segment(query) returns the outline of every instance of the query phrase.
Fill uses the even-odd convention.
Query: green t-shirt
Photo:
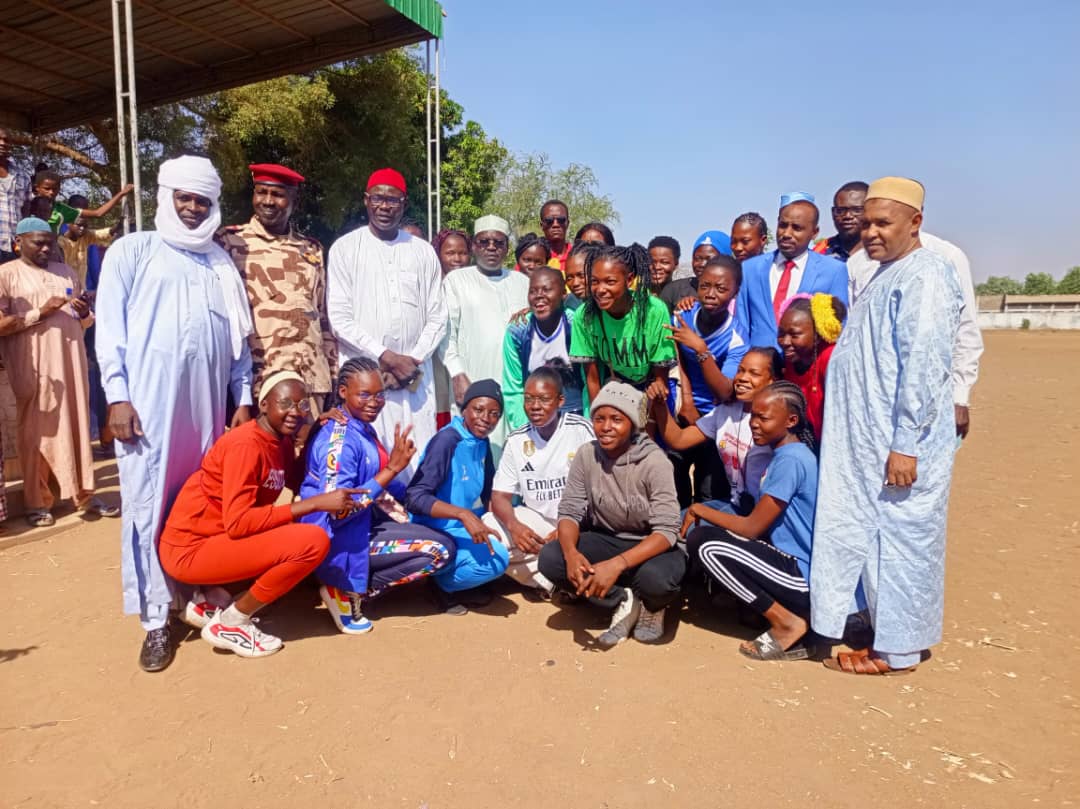
[[[653,367],[672,367],[676,361],[674,344],[664,326],[669,322],[669,312],[663,301],[650,295],[643,325],[639,321],[637,310],[633,309],[622,318],[614,318],[602,311],[586,323],[585,306],[575,311],[570,350],[571,360],[579,362],[597,362],[603,369],[628,382],[639,385],[648,381]],[[643,331],[645,340],[639,339]]]

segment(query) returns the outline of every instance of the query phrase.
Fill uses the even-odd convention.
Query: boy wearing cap
[[[253,331],[249,337],[254,373],[253,385],[257,389],[268,374],[280,370],[295,371],[308,382],[319,413],[331,389],[337,363],[337,346],[326,312],[326,276],[322,246],[318,241],[299,232],[291,223],[299,186],[305,177],[279,164],[253,164],[249,166],[253,178],[252,217],[247,223],[227,226],[217,233],[217,240],[228,253],[243,277],[252,311]]]

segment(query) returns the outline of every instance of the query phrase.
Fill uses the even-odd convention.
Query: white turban
[[[252,330],[251,311],[243,280],[228,254],[213,239],[221,223],[219,200],[222,183],[217,171],[207,158],[185,155],[161,163],[158,174],[157,211],[155,217],[155,227],[164,242],[175,249],[204,255],[217,275],[222,288],[230,325],[231,346],[234,359],[239,359],[245,342]],[[173,192],[178,190],[209,198],[211,205],[208,217],[194,229],[190,229],[179,219],[173,200]]]

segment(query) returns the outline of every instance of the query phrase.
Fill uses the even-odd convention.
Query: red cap
[[[295,187],[305,180],[302,175],[284,166],[277,164],[250,164],[249,169],[252,173],[253,182],[258,183]]]
[[[367,191],[376,186],[383,185],[387,185],[400,190],[403,194],[407,192],[405,180],[401,173],[394,169],[390,168],[382,168],[372,173],[369,178],[366,188]]]

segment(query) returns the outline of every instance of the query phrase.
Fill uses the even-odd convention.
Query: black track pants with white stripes
[[[810,613],[809,585],[802,575],[795,558],[762,541],[739,538],[718,527],[704,525],[691,532],[686,541],[689,557],[699,559],[707,574],[722,586],[759,613],[764,613],[776,602],[801,617],[809,619]]]

